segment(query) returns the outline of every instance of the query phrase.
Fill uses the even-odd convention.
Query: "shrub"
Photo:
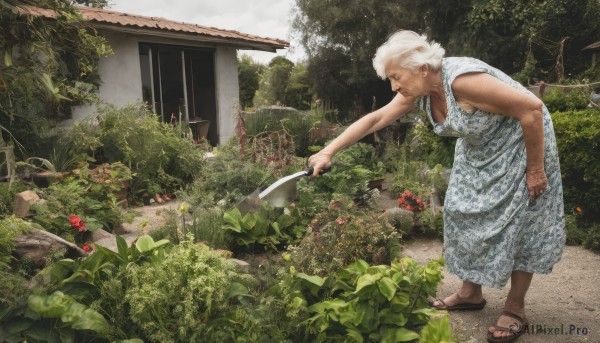
[[[387,221],[387,217],[370,211],[362,211],[354,207],[351,200],[346,199],[339,199],[331,202],[325,210],[316,216],[309,226],[305,237],[298,246],[290,248],[293,263],[297,270],[311,274],[322,275],[329,273],[334,273],[353,261],[359,259],[380,264],[387,263],[397,256],[390,256],[387,246],[391,244],[400,237],[395,230]]]
[[[73,126],[69,134],[74,145],[73,150],[74,154],[86,153],[100,162],[122,162],[134,172],[134,177],[130,185],[132,191],[135,196],[140,197],[145,193],[152,197],[156,193],[172,193],[192,181],[197,174],[203,162],[203,152],[195,147],[191,140],[183,138],[181,130],[169,124],[161,122],[158,116],[151,113],[144,105],[137,104],[127,106],[119,109],[113,106],[107,106],[99,109],[97,116],[86,121]]]
[[[556,112],[563,112],[581,110],[586,108],[589,102],[589,99],[578,91],[576,90],[570,91],[566,91],[563,89],[557,88],[553,88],[543,96],[543,101],[548,109],[551,113]]]
[[[584,215],[584,219],[588,221],[600,221],[600,157],[598,153],[600,149],[600,110],[589,109],[582,111],[558,112],[552,114],[556,135],[560,161],[566,211],[580,207]]]
[[[131,319],[151,342],[206,342],[210,318],[218,317],[228,309],[230,299],[239,293],[237,290],[246,288],[238,282],[249,283],[248,279],[240,276],[236,271],[233,262],[227,261],[204,245],[196,245],[189,241],[184,241],[165,254],[164,259],[155,264],[132,265],[127,268],[130,287],[126,291],[124,301],[129,305]]]

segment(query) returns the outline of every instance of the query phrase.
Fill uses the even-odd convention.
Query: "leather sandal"
[[[479,303],[471,303],[465,302],[463,298],[460,297],[458,293],[456,293],[456,297],[462,302],[449,306],[441,299],[435,299],[442,304],[442,306],[434,305],[432,301],[428,304],[432,307],[437,310],[456,311],[461,311],[482,310],[486,304],[486,300],[484,299]]]
[[[507,337],[495,337],[494,333],[487,331],[487,341],[490,343],[508,343],[513,342],[519,338],[525,332],[524,328],[528,326],[528,322],[525,316],[521,317],[521,316],[511,311],[503,310],[502,315],[513,318],[517,321],[511,325],[507,328],[502,326],[497,325],[493,325],[494,330],[502,333],[507,332],[511,335]]]

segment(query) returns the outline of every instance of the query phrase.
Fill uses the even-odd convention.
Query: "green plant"
[[[400,238],[394,228],[389,224],[385,215],[377,214],[371,211],[364,211],[356,207],[351,200],[342,198],[331,202],[325,210],[314,218],[308,227],[307,233],[300,243],[296,246],[288,248],[292,255],[292,262],[297,270],[311,274],[322,275],[336,272],[351,262],[357,259],[363,259],[370,262],[381,263],[386,263],[398,256],[391,256],[388,246],[392,242]]]
[[[297,242],[303,237],[305,230],[303,226],[297,225],[295,217],[272,208],[264,203],[258,211],[246,213],[242,215],[239,209],[235,208],[224,213],[224,224],[223,229],[232,231],[234,241],[239,246],[252,247],[256,245],[267,247],[277,251],[278,246],[285,245]]]
[[[224,211],[218,207],[213,208],[200,208],[195,210],[190,214],[191,218],[191,224],[185,228],[187,232],[193,235],[195,241],[200,242],[205,242],[211,247],[217,249],[228,249],[231,244],[232,236],[230,231],[224,230],[222,229],[224,222]]]
[[[307,308],[310,317],[302,323],[306,328],[307,340],[318,342],[331,342],[351,338],[358,342],[369,341],[387,342],[410,341],[420,338],[417,329],[425,324],[438,312],[431,309],[427,303],[428,298],[434,296],[438,285],[442,278],[442,260],[432,260],[424,267],[407,257],[388,265],[369,266],[365,261],[358,260],[336,273],[326,278],[299,273],[292,271],[290,276],[283,279],[277,287],[284,290],[288,294],[293,294],[291,307]],[[441,325],[436,329],[433,323],[427,331],[439,331],[444,337],[452,329],[447,325]]]
[[[156,194],[171,193],[182,188],[196,177],[203,162],[204,152],[196,148],[191,140],[182,138],[180,130],[166,123],[160,122],[159,117],[151,113],[146,106],[139,104],[119,108],[108,106],[99,109],[97,115],[81,123],[73,128],[70,134],[74,143],[74,154],[84,153],[101,162],[114,162],[119,161],[129,167],[134,174],[130,184],[133,195],[140,199],[145,193],[152,197]]]
[[[561,168],[565,204],[565,208],[572,208],[581,207],[584,219],[591,222],[600,221],[600,158],[597,153],[600,149],[600,111],[595,109],[589,109],[582,111],[558,112],[552,114],[556,136]]]
[[[75,236],[79,241],[83,241],[83,235],[76,236],[69,223],[69,216],[76,215],[87,225],[79,232],[94,231],[101,228],[111,231],[122,221],[121,211],[117,204],[117,198],[115,193],[123,188],[125,182],[131,178],[131,173],[127,167],[118,162],[110,164],[105,164],[93,169],[82,168],[74,172],[74,176],[68,177],[61,182],[52,183],[49,187],[39,191],[40,196],[45,202],[32,205],[31,208],[34,213],[33,220],[47,230],[55,234],[71,240]]]
[[[242,284],[248,281],[236,271],[233,263],[224,259],[204,245],[197,245],[187,240],[175,246],[157,264],[131,265],[128,268],[129,287],[125,293],[124,301],[129,305],[131,320],[151,342],[199,342],[207,340],[211,324],[210,319],[221,316],[228,308],[230,301],[247,293],[247,288]]]
[[[586,109],[586,108],[590,100],[577,91],[566,91],[565,89],[557,88],[553,88],[543,96],[544,103],[548,109],[551,113],[556,112],[565,112]]]
[[[104,282],[114,278],[121,279],[129,266],[134,265],[159,263],[164,257],[164,247],[169,241],[154,242],[149,236],[141,236],[135,244],[128,248],[124,239],[117,235],[118,252],[113,252],[100,246],[96,246],[96,252],[85,258],[75,260],[65,259],[51,264],[34,277],[32,284],[36,286],[35,293],[15,307],[4,317],[0,327],[0,340],[9,342],[32,341],[73,341],[76,336],[78,341],[108,341],[108,335],[115,335],[115,331],[123,333],[122,328],[114,328],[105,315],[111,311],[110,307],[100,308],[94,304],[104,301],[97,298]],[[140,342],[133,340],[129,342]]]

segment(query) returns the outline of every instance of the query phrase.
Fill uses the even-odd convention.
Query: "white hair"
[[[378,76],[383,79],[387,78],[385,71],[386,67],[390,65],[397,67],[416,70],[423,65],[428,65],[431,70],[439,70],[445,51],[439,43],[432,42],[427,41],[427,36],[418,34],[412,31],[404,30],[400,30],[389,37],[387,41],[378,48],[373,61],[373,66]]]

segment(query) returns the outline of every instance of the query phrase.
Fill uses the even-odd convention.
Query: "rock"
[[[29,210],[30,206],[40,200],[39,196],[33,191],[29,190],[16,194],[15,197],[13,209],[13,213],[16,217],[21,218],[27,217],[31,214]]]
[[[15,246],[13,254],[18,260],[26,260],[32,264],[36,268],[43,268],[47,263],[48,257],[56,251],[61,249],[65,249],[64,257],[71,258],[88,256],[88,254],[76,245],[67,241],[60,237],[46,231],[33,228],[30,232],[14,237],[13,241]]]
[[[232,258],[228,259],[233,262],[241,269],[245,271],[248,271],[249,267],[250,269],[250,264],[244,261],[238,259]]]
[[[92,233],[92,239],[95,245],[99,245],[110,250],[114,252],[118,252],[118,249],[116,239],[117,236],[102,229],[98,229]],[[129,232],[120,236],[126,241],[128,247],[137,240],[138,234],[134,232]]]

